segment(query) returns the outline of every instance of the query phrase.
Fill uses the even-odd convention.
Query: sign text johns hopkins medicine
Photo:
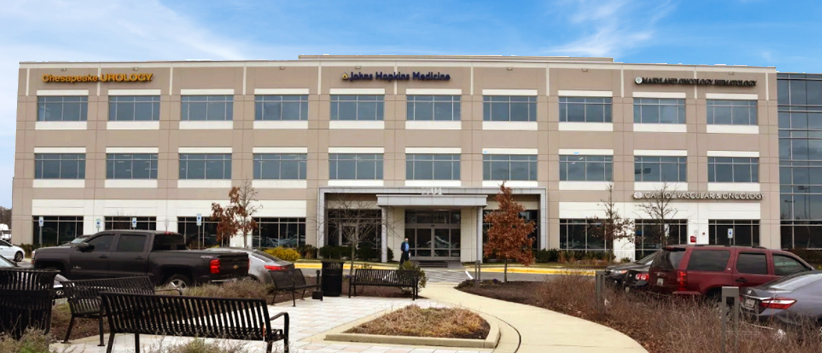
[[[408,81],[412,80],[419,81],[450,81],[451,77],[450,74],[443,74],[439,72],[433,73],[435,72],[412,72],[411,74],[399,72],[384,73],[380,71],[373,74],[358,72],[343,73],[342,80],[351,82],[360,81],[367,81],[380,80],[389,82],[394,81]]]

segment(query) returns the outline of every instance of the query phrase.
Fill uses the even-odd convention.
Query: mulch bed
[[[485,339],[490,331],[490,325],[480,316],[466,309],[452,308],[429,308],[423,309],[415,305],[412,305],[389,313],[369,322],[364,323],[345,332],[350,333],[399,336],[471,339]]]

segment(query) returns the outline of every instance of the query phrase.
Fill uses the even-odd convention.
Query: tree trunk
[[[507,283],[507,273],[508,261],[507,257],[504,261],[504,283]]]
[[[351,246],[351,250],[350,257],[351,265],[349,273],[350,276],[353,276],[354,269],[355,255],[355,247],[353,246]]]

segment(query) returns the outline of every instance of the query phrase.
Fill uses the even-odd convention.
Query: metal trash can
[[[321,287],[324,296],[339,296],[342,294],[343,274],[343,261],[322,261]]]

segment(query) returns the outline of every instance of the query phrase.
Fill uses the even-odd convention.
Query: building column
[[[484,207],[480,206],[477,209],[477,231],[476,250],[477,248],[476,257],[477,262],[482,263],[483,255],[483,243],[482,239],[483,231],[483,211]]]
[[[381,263],[388,263],[387,255],[388,256],[387,248],[388,250],[387,241],[387,219],[388,221],[387,207],[380,207],[381,211]]]

